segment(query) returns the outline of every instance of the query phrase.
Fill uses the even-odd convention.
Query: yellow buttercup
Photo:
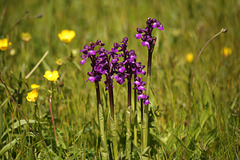
[[[5,39],[0,39],[0,50],[3,51],[7,50],[10,45],[11,47],[11,42],[9,42],[7,38],[3,38]]]
[[[58,34],[59,39],[64,42],[66,43],[70,43],[72,40],[76,35],[75,31],[73,30],[65,30],[67,29],[63,30],[62,29],[61,33]]]
[[[50,71],[46,71],[44,76],[47,80],[51,81],[55,81],[59,78],[59,74],[58,71],[51,71],[53,72]]]
[[[29,92],[26,98],[29,102],[35,102],[37,100],[38,96],[38,92],[35,90],[31,90],[33,91]]]

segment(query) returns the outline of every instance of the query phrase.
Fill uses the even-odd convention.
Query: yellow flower
[[[193,53],[190,52],[190,54],[189,52],[186,56],[186,60],[190,63],[192,63],[193,59]]]
[[[232,49],[228,47],[224,47],[223,49],[223,53],[225,57],[226,57],[232,54]]]
[[[38,94],[36,90],[31,90],[33,91],[29,92],[26,98],[29,102],[35,102],[37,100]]]
[[[35,84],[31,84],[31,88],[34,89],[39,89],[40,87],[40,85]]]
[[[59,78],[59,74],[58,71],[52,71],[54,72],[48,71],[46,71],[44,76],[47,80],[51,81],[55,81]]]
[[[26,33],[22,32],[24,33],[21,33],[21,39],[26,42],[30,41],[32,38],[31,34],[27,32]]]
[[[61,66],[62,65],[64,61],[61,59],[57,59],[56,62],[57,65]]]
[[[65,30],[67,29],[63,30],[62,29],[61,33],[58,33],[58,36],[60,40],[66,43],[70,43],[75,36],[76,35],[75,31],[71,30]]]
[[[7,50],[10,45],[11,47],[11,42],[9,42],[7,38],[3,38],[5,39],[0,39],[0,50],[3,51]]]

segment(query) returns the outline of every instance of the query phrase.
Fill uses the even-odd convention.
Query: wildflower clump
[[[55,81],[59,78],[59,74],[58,71],[46,71],[44,75],[45,78],[50,81]]]
[[[110,118],[111,120],[111,127],[113,143],[113,150],[115,159],[117,159],[118,152],[117,147],[117,136],[116,125],[114,120],[115,106],[114,108],[113,84],[114,78],[117,83],[121,85],[127,80],[128,86],[128,110],[127,114],[129,125],[131,118],[131,85],[132,85],[131,81],[133,74],[136,78],[138,74],[143,74],[147,73],[143,70],[144,66],[140,62],[136,62],[136,58],[137,58],[136,54],[134,50],[127,50],[128,38],[124,37],[121,43],[114,43],[111,50],[107,50],[103,47],[106,45],[99,40],[97,40],[95,44],[91,42],[90,45],[85,45],[83,50],[79,50],[84,54],[80,55],[83,60],[79,63],[83,65],[89,58],[91,61],[91,66],[92,70],[87,73],[90,77],[86,80],[96,84],[96,93],[99,97],[96,99],[100,99],[99,85],[98,83],[104,75],[106,80],[104,82],[106,86],[105,90],[109,92],[109,99],[111,114]],[[131,136],[130,127],[127,127],[128,132],[127,133],[128,137],[126,143],[130,147],[126,147],[129,153],[131,149]],[[143,96],[138,95],[141,96],[137,99],[144,99],[144,104],[149,105],[148,96]],[[104,131],[101,131],[102,137]],[[100,111],[98,115],[101,115]],[[102,141],[104,143],[104,137]],[[104,124],[99,125],[103,126]]]
[[[137,58],[135,51],[133,50],[128,51],[127,48],[128,37],[124,37],[121,43],[122,44],[114,43],[113,48],[109,51],[102,47],[106,44],[103,43],[99,40],[96,41],[96,43],[91,43],[90,45],[86,45],[83,47],[85,48],[80,51],[84,54],[80,57],[84,59],[80,62],[80,64],[84,64],[89,57],[91,60],[92,71],[87,73],[90,77],[86,80],[92,82],[90,83],[101,81],[103,75],[107,76],[106,77],[106,81],[103,82],[106,84],[106,90],[113,87],[113,79],[115,79],[118,84],[122,85],[125,81],[125,79],[127,79],[131,82],[132,75],[145,74],[147,73],[142,69],[146,66],[141,65],[141,62],[136,62],[136,58]],[[101,46],[100,47],[97,51],[93,49],[97,46]],[[148,96],[143,99],[147,100]]]
[[[38,93],[35,89],[30,92],[28,94],[26,98],[29,102],[35,102],[37,100],[38,96]]]
[[[3,51],[7,50],[10,45],[11,47],[11,42],[9,42],[7,38],[3,38],[5,39],[0,39],[0,50]]]
[[[76,34],[74,30],[65,30],[67,29],[63,30],[58,34],[59,39],[64,42],[66,43],[70,43],[76,35]]]

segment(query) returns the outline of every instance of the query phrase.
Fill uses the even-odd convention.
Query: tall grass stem
[[[195,62],[193,70],[191,76],[193,77],[191,77],[190,92],[190,96],[192,92],[192,86],[193,82],[194,74],[196,68],[196,64],[197,64],[199,58],[203,51],[206,47],[211,41],[222,33],[226,33],[228,30],[226,28],[222,28],[221,31],[216,34],[206,42],[198,54],[197,58]]]
[[[35,66],[25,78],[26,79],[28,79],[31,75],[37,68],[45,58],[48,54],[50,52],[48,51],[47,50],[43,56]]]

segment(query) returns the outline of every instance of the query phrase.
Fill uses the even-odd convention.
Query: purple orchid
[[[142,62],[136,62],[136,58],[137,58],[136,54],[134,50],[127,50],[127,46],[128,38],[126,37],[122,40],[121,44],[115,44],[115,46],[119,46],[119,52],[124,52],[121,54],[123,58],[123,61],[118,63],[117,68],[118,72],[117,72],[115,77],[116,81],[120,84],[123,84],[126,78],[127,78],[129,87],[128,87],[130,90],[131,86],[131,82],[132,76],[133,74],[136,78],[138,74],[141,74],[145,75],[147,73],[143,70],[145,66],[140,63]],[[140,81],[141,83],[141,85],[134,88],[135,90],[136,88],[139,92],[139,94],[142,94],[143,90],[145,90],[146,89],[142,86],[146,84],[146,83],[142,81]],[[144,103],[145,105],[149,104],[148,97],[147,95],[143,98],[140,99],[144,99]],[[128,93],[131,98],[131,92],[129,89]]]
[[[141,38],[143,42],[142,43],[143,46],[147,46],[149,50],[154,46],[156,41],[156,37],[154,37],[152,36],[152,32],[154,28],[158,28],[160,30],[164,30],[164,29],[160,22],[155,19],[156,18],[151,19],[149,16],[146,23],[147,25],[145,29],[143,29],[137,28],[137,32],[139,33],[135,34],[135,36],[138,40],[139,39]]]
[[[126,36],[121,42],[121,44],[115,43],[114,43],[113,47],[110,51],[106,50],[101,46],[105,45],[99,40],[98,39],[96,43],[90,43],[90,45],[85,45],[83,50],[82,48],[81,52],[84,54],[80,57],[84,59],[80,62],[83,65],[89,57],[91,60],[92,71],[88,72],[89,78],[86,80],[92,83],[101,81],[103,75],[107,76],[104,82],[106,85],[105,91],[113,88],[113,79],[115,79],[117,83],[122,84],[126,81],[124,80],[127,79],[129,83],[130,86],[131,84],[131,79],[134,74],[136,78],[138,74],[142,74],[144,75],[147,73],[143,70],[145,66],[142,65],[141,62],[136,62],[136,58],[137,58],[136,54],[134,50],[127,50],[128,43],[128,39]],[[146,89],[142,86],[146,84],[147,83],[140,81],[141,85],[136,88],[138,90],[139,94],[143,94],[141,93]],[[147,105],[147,102],[148,96],[143,97],[145,98],[140,98],[145,100]],[[100,46],[100,48],[96,50],[95,48],[96,46]]]
[[[132,83],[136,85],[135,86],[133,89],[137,90],[138,97],[137,100],[141,99],[143,100],[145,105],[146,105],[150,104],[149,99],[148,101],[149,97],[150,96],[143,94],[143,90],[146,91],[145,87],[143,87],[147,84],[143,81],[142,80],[142,76],[141,78],[137,77],[136,77],[134,82]]]
[[[100,67],[96,67],[96,65],[101,59],[99,57],[100,54],[105,51],[105,49],[101,47],[103,46],[106,45],[99,40],[97,40],[96,43],[92,43],[91,41],[90,45],[86,45],[83,47],[85,48],[79,51],[83,53],[84,54],[80,57],[84,59],[79,63],[82,65],[85,63],[88,58],[90,58],[92,63],[91,62],[92,70],[91,72],[88,72],[89,78],[86,80],[88,81],[92,82],[90,83],[101,81],[102,77],[102,74],[106,74],[104,73],[107,72]],[[96,50],[95,49],[96,46],[100,46],[100,49]],[[98,54],[97,56],[96,54],[98,53]]]
[[[152,57],[157,38],[151,35],[154,28],[158,28],[160,30],[164,30],[164,29],[160,22],[155,19],[156,18],[150,19],[152,18],[148,17],[146,23],[146,28],[144,29],[137,28],[137,34],[135,34],[135,37],[142,40],[142,45],[148,47],[148,56],[147,75],[146,95],[142,93],[143,89],[145,91],[144,85],[146,84],[141,81],[141,78],[135,78],[135,82],[134,83],[136,87],[135,88],[137,91],[138,95],[139,95],[137,99],[141,99],[141,114],[142,130],[142,134],[143,136],[141,140],[142,140],[142,146],[141,146],[143,149],[147,147],[148,145],[148,114],[149,116],[148,109],[149,111],[148,104],[150,104],[150,103],[148,99],[150,97],[146,96],[149,95],[150,91],[151,70],[152,62]],[[143,102],[146,106],[147,107],[143,107]]]
[[[141,62],[136,62],[137,57],[135,51],[133,50],[127,50],[127,46],[128,38],[127,37],[123,38],[123,39],[121,43],[123,43],[119,45],[120,49],[118,50],[123,52],[122,56],[123,58],[123,62],[119,63],[118,66],[119,67],[118,70],[120,73],[124,73],[120,71],[124,70],[123,69],[124,67],[126,77],[130,80],[132,76],[133,75],[142,74],[146,74],[146,72],[142,69],[146,66],[141,65]]]

